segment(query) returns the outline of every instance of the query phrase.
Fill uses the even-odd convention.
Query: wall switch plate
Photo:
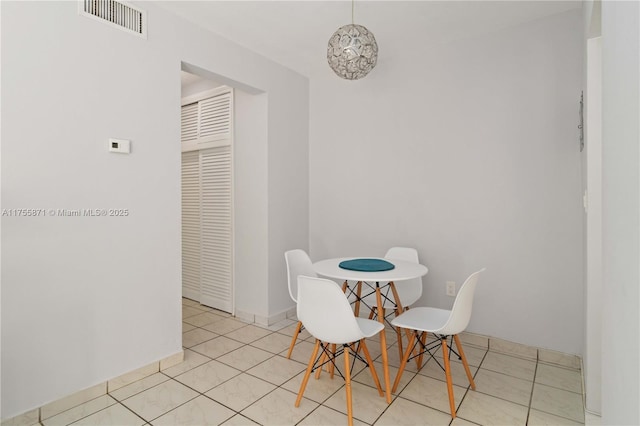
[[[456,283],[453,281],[447,281],[446,284],[446,295],[449,296],[455,297],[456,295]]]
[[[130,140],[126,140],[111,138],[109,138],[109,151],[116,153],[121,153],[130,154]]]

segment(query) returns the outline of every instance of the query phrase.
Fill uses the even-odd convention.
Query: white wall
[[[602,423],[609,425],[640,425],[640,387],[639,383],[640,373],[640,270],[640,73],[640,4],[635,2],[602,1],[603,123],[603,269],[604,273],[602,317]]]
[[[184,81],[181,85],[181,96],[184,98],[193,95],[222,86],[222,84],[216,81],[206,79],[202,78],[199,78],[185,84]]]
[[[297,96],[290,99],[277,99],[269,98],[270,105],[278,105],[274,110],[269,110],[270,117],[279,123],[279,127],[269,126],[269,166],[268,177],[269,199],[268,211],[269,223],[268,233],[269,253],[269,282],[275,284],[269,286],[269,312],[272,317],[284,311],[291,309],[294,305],[288,292],[287,279],[284,257],[284,252],[296,248],[308,250],[309,236],[309,102],[308,86],[295,88]],[[291,80],[280,81],[283,89],[297,83]],[[306,103],[302,110],[300,106]]]
[[[586,246],[585,337],[585,347],[583,361],[585,388],[585,404],[588,411],[599,414],[601,410],[601,389],[602,311],[602,86],[601,37],[587,39],[587,71],[585,89],[585,149],[583,154],[586,158],[586,189],[587,193]]]
[[[234,91],[235,116],[234,153],[234,231],[235,235],[234,248],[235,254],[234,277],[236,314],[242,317],[248,315],[268,316],[268,249],[268,198],[267,176],[268,166],[266,161],[268,149],[267,124],[268,103],[267,94],[250,94],[241,90]]]
[[[602,208],[602,55],[601,30],[601,1],[588,0],[583,3],[583,51],[586,58],[583,62],[584,98],[584,135],[585,143],[582,155],[582,172],[583,189],[587,195],[587,208],[585,212],[584,231],[584,275],[585,279],[584,304],[584,336],[583,369],[585,400],[585,410],[590,413],[601,415],[602,339]]]
[[[267,139],[260,140],[255,153],[243,145],[235,161],[245,155],[260,168],[240,168],[239,185],[244,188],[252,182],[285,181],[296,175],[281,168],[282,159],[272,160],[270,150],[280,153],[293,144],[286,160],[299,164],[294,172],[306,176],[306,158],[307,127],[289,122],[308,122],[308,90],[307,79],[247,50],[174,17],[150,3],[140,3],[150,13],[147,41],[78,15],[76,2],[2,2],[2,208],[128,208],[131,214],[125,218],[80,218],[74,217],[2,218],[2,418],[9,417],[181,351],[180,180],[179,118],[181,61],[192,64],[267,94],[268,119],[259,126],[268,130]],[[256,215],[244,214],[244,221],[261,236],[294,245],[306,243],[307,216],[293,218],[286,227],[274,229],[272,218],[257,213],[278,214],[285,206],[307,203],[306,187],[285,183],[283,189],[264,184],[281,208],[270,207],[271,195],[236,194],[237,198],[258,207]],[[261,253],[236,252],[238,264],[262,264],[274,276],[284,275],[284,262],[264,239]],[[132,139],[131,155],[108,154],[107,137]],[[263,299],[261,306],[248,305],[266,315],[281,301]],[[262,282],[244,282],[250,292],[266,285]],[[286,289],[286,279],[268,284]]]
[[[479,37],[426,48],[408,40],[406,45],[384,50],[384,40],[379,40],[380,56],[377,68],[362,81],[342,81],[327,67],[325,74],[311,78],[310,145],[310,244],[312,258],[383,255],[389,246],[400,245],[417,247],[423,263],[429,267],[422,303],[449,308],[453,300],[445,295],[445,281],[453,280],[460,284],[472,272],[486,266],[478,291],[469,331],[569,353],[581,354],[583,335],[583,283],[581,174],[577,127],[577,107],[581,88],[582,34],[581,12],[577,10]]]

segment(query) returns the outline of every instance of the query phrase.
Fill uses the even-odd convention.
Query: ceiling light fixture
[[[354,24],[354,0],[352,0],[352,23],[341,27],[332,35],[329,41],[327,51],[327,57],[328,63],[331,68],[339,77],[350,80],[356,80],[364,77],[376,66],[378,53],[378,47],[373,33],[363,26]]]

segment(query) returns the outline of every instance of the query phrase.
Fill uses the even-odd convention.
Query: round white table
[[[357,271],[340,268],[339,264],[343,261],[358,258],[335,258],[319,261],[313,264],[313,268],[318,275],[336,279],[344,280],[343,289],[346,293],[350,281],[356,282],[356,290],[351,289],[351,293],[357,296],[355,315],[359,315],[359,305],[362,283],[367,283],[371,288],[375,289],[377,304],[378,320],[384,324],[383,305],[381,287],[390,286],[397,309],[402,312],[402,306],[395,288],[395,282],[421,277],[427,273],[428,269],[423,265],[405,261],[390,259],[381,259],[393,264],[395,268],[385,271]],[[388,364],[388,357],[384,327],[380,334],[381,350],[387,403],[391,403],[391,393]]]
[[[391,263],[395,266],[392,270],[374,272],[366,271],[357,271],[340,268],[339,265],[342,261],[357,259],[358,258],[335,258],[318,261],[312,265],[317,274],[327,277],[345,280],[373,282],[390,282],[401,281],[420,277],[427,274],[428,270],[426,266],[419,264],[400,260],[377,258],[370,258],[384,260]]]

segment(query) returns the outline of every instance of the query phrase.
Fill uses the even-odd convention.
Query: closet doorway
[[[234,313],[233,244],[233,89],[217,82],[182,71],[181,76],[182,97],[181,102],[181,147],[182,165],[181,178],[182,200],[182,296],[227,313]]]

